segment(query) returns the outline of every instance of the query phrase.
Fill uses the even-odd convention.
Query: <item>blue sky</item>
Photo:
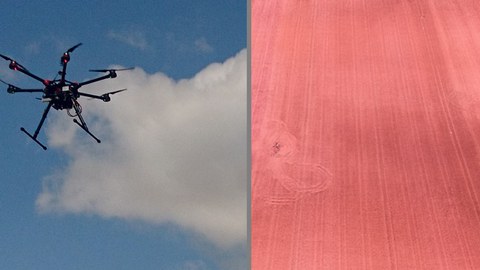
[[[246,246],[240,239],[243,232],[228,229],[229,220],[214,222],[208,220],[239,210],[236,204],[227,209],[208,210],[233,196],[228,192],[240,182],[229,182],[228,175],[239,180],[245,175],[242,157],[224,157],[232,150],[225,147],[243,138],[245,130],[241,112],[229,110],[245,103],[244,95],[225,92],[227,88],[243,89],[246,73],[242,71],[246,56],[246,1],[179,1],[76,1],[49,1],[45,5],[28,1],[2,1],[0,53],[10,56],[41,77],[52,79],[60,68],[59,59],[63,51],[80,42],[84,44],[72,53],[66,78],[80,81],[97,75],[87,72],[90,68],[104,68],[114,65],[137,68],[132,72],[119,74],[119,78],[101,83],[88,90],[108,91],[128,87],[129,91],[114,96],[109,104],[82,101],[87,120],[94,132],[101,135],[103,143],[98,145],[74,125],[64,112],[52,110],[38,138],[50,148],[44,151],[19,131],[20,126],[34,132],[44,107],[32,94],[7,95],[5,86],[0,86],[0,143],[2,147],[0,154],[0,260],[4,269],[236,269],[246,265]],[[0,62],[0,78],[21,87],[39,87],[38,83],[22,74],[8,70],[8,61]],[[152,139],[134,137],[125,129],[136,124],[137,130],[146,130],[157,135]],[[149,194],[156,199],[139,198],[127,191],[138,187],[138,191],[159,187],[159,191]],[[176,185],[193,183],[198,184],[186,193]],[[213,141],[208,133],[212,128],[222,130]],[[220,157],[224,168],[236,168],[226,171],[216,167],[215,159]],[[154,144],[144,150],[141,139]],[[200,198],[214,198],[203,206]],[[223,195],[209,193],[216,187]],[[115,202],[114,206],[104,203],[103,199]],[[98,179],[88,174],[99,171]],[[143,119],[159,123],[142,124]],[[152,181],[163,176],[170,180]],[[211,174],[205,167],[210,166],[215,173]],[[118,184],[123,192],[115,193]],[[179,146],[175,145],[175,137],[179,137]],[[193,217],[201,211],[197,222]],[[164,215],[172,207],[176,210]],[[130,164],[134,167],[121,171]],[[205,186],[211,190],[198,190]],[[162,201],[157,196],[168,198]],[[163,192],[168,189],[172,195]],[[209,179],[218,176],[219,180]]]

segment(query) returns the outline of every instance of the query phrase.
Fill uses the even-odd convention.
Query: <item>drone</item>
[[[7,56],[0,54],[0,57],[10,62],[9,68],[15,71],[18,71],[42,83],[44,87],[43,89],[23,89],[8,83],[0,79],[0,81],[8,86],[7,92],[11,94],[24,92],[31,93],[43,93],[42,98],[37,98],[41,101],[48,104],[44,111],[40,121],[33,135],[25,130],[22,126],[21,130],[45,150],[48,148],[40,142],[37,137],[52,106],[55,110],[67,110],[67,114],[73,118],[73,122],[75,123],[99,143],[102,141],[90,132],[85,121],[82,116],[82,107],[77,100],[81,96],[87,97],[93,99],[98,99],[108,103],[111,99],[111,95],[127,90],[128,89],[122,89],[110,92],[100,95],[95,95],[78,91],[83,86],[88,85],[105,79],[117,77],[117,71],[131,70],[134,68],[112,69],[91,69],[90,72],[108,73],[102,76],[79,83],[70,81],[66,79],[66,75],[67,65],[70,60],[70,54],[77,48],[82,45],[82,42],[68,49],[61,57],[60,64],[62,67],[55,79],[49,80],[43,79],[31,72],[21,64]],[[60,75],[59,79],[56,78]]]

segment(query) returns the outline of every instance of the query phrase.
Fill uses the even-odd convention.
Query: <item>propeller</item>
[[[123,89],[122,89],[106,93],[101,96],[106,95],[110,95],[111,93],[111,95],[121,92],[128,90],[125,88]]]
[[[64,66],[64,70],[62,72],[62,80],[64,79],[64,75],[63,73],[65,72],[66,64],[69,62],[70,58],[70,53],[72,52],[78,47],[82,45],[82,43],[78,43],[78,44],[68,49],[62,56],[59,64]]]
[[[122,92],[128,90],[125,88],[123,89],[122,89],[106,93],[103,94],[99,96],[101,100],[103,100],[105,102],[109,102],[111,100],[110,95],[116,94],[117,93]],[[89,97],[90,100],[93,99],[94,96],[93,95],[90,99]],[[96,97],[94,98],[99,98],[97,97]],[[87,96],[89,96],[88,94]]]
[[[79,43],[77,44],[69,49],[68,48],[67,53],[71,53],[72,52],[78,47],[82,45],[84,43]]]
[[[0,79],[0,83],[1,82],[9,86],[12,85]]]
[[[14,60],[4,55],[0,54],[0,58],[1,57],[6,60],[9,61],[14,61]]]
[[[7,91],[7,92],[11,94],[15,93],[16,90],[19,89],[19,88],[2,80],[0,78],[0,82],[1,82],[7,85],[8,86]]]
[[[93,72],[114,72],[118,71],[133,70],[134,68],[135,67],[130,67],[130,68],[114,69],[91,69],[88,71]]]
[[[122,89],[106,93],[101,95],[103,101],[105,102],[109,102],[111,100],[110,95],[111,95],[127,90],[126,88],[124,89]]]
[[[11,62],[11,65],[18,66],[25,70],[29,70],[27,69],[22,65],[9,57],[4,55],[0,54],[0,58],[1,57],[6,60]]]

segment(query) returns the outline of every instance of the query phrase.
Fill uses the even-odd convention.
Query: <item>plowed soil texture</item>
[[[480,269],[480,1],[468,0],[252,0],[251,20],[252,98],[252,184],[251,222],[252,270],[311,269]]]

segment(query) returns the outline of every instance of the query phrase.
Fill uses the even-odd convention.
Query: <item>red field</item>
[[[307,269],[480,269],[480,1],[459,0],[252,0],[252,270]]]

